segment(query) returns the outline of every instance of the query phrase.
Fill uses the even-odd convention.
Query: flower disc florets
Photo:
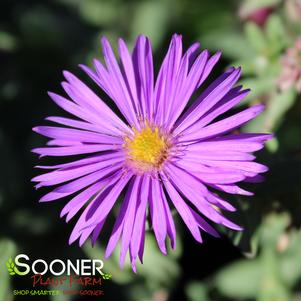
[[[132,136],[126,136],[124,139],[124,148],[126,153],[127,161],[128,165],[132,168],[134,172],[138,174],[149,173],[155,172],[161,170],[164,163],[169,157],[172,146],[172,140],[169,134],[164,132],[160,127],[155,125],[152,125],[148,122],[146,120],[140,130],[138,130],[134,127]]]

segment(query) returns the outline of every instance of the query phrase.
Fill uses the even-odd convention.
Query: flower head
[[[35,153],[45,156],[67,157],[77,155],[83,156],[67,163],[51,166],[37,166],[38,168],[52,170],[32,179],[38,186],[56,186],[53,190],[42,197],[41,202],[53,201],[65,197],[71,198],[60,213],[68,221],[81,211],[79,218],[70,237],[70,244],[78,239],[81,246],[91,235],[92,243],[96,241],[111,210],[117,202],[121,205],[106,250],[106,257],[110,256],[119,241],[121,245],[120,262],[122,266],[128,250],[134,271],[137,257],[142,261],[144,246],[145,225],[149,208],[151,225],[161,251],[166,254],[166,241],[168,236],[174,249],[176,245],[176,230],[170,207],[174,206],[196,240],[202,242],[201,230],[218,237],[217,231],[211,226],[210,222],[236,230],[242,229],[222,215],[222,210],[235,211],[234,207],[218,195],[220,191],[232,194],[252,195],[236,184],[243,181],[255,182],[261,179],[260,174],[268,169],[255,161],[252,153],[262,148],[266,140],[271,136],[267,134],[240,134],[233,131],[258,115],[263,109],[262,104],[252,107],[223,119],[217,118],[240,102],[250,92],[235,85],[240,76],[241,69],[230,68],[199,94],[198,89],[206,79],[220,56],[220,52],[210,56],[207,50],[200,52],[198,43],[194,44],[183,54],[181,36],[174,35],[155,81],[150,40],[143,36],[138,37],[134,50],[130,53],[123,40],[119,40],[119,60],[117,60],[107,39],[103,37],[102,42],[105,65],[94,59],[94,71],[84,65],[80,66],[102,89],[118,108],[119,116],[97,95],[80,80],[69,72],[64,72],[65,80],[62,86],[69,98],[49,93],[54,102],[73,117],[48,116],[48,120],[61,126],[39,126],[33,130],[51,139],[46,147],[33,149]],[[197,94],[192,106],[187,105],[193,94]]]

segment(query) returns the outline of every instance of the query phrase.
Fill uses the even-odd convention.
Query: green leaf
[[[253,57],[249,57],[244,59],[231,62],[231,66],[239,66],[242,68],[244,77],[245,76],[252,76],[257,74],[259,70],[258,71],[257,64],[254,62],[259,59],[254,57]],[[265,69],[266,64],[266,60],[265,60],[261,62],[261,67],[264,67]]]
[[[279,15],[273,14],[268,19],[265,28],[266,36],[269,41],[273,43],[274,42],[278,42],[278,44],[280,44],[284,41],[278,39],[280,38],[284,38],[285,36],[285,31],[284,26]]]
[[[278,152],[277,151],[279,147],[279,142],[277,138],[275,136],[274,138],[266,142],[266,148],[272,153]]]
[[[264,249],[263,249],[261,257],[262,271],[262,279],[261,286],[258,298],[259,301],[288,301],[292,300],[288,288],[284,284],[281,278],[281,272],[279,262],[279,257],[276,252],[276,248],[271,245],[265,245]],[[274,219],[278,220],[278,217],[281,221],[283,216],[278,216]],[[271,228],[271,232],[277,235],[277,229],[275,232]],[[266,225],[265,229],[267,230],[270,228]],[[279,235],[277,238],[279,239]]]
[[[120,13],[119,9],[121,5],[115,2],[117,1],[95,0],[86,0],[79,2],[79,10],[80,14],[84,20],[91,24],[99,26],[103,25],[107,25],[115,21],[118,17]]]
[[[132,40],[136,39],[137,35],[142,34],[142,33],[146,35],[151,39],[152,43],[153,49],[157,49],[167,30],[167,24],[170,18],[170,8],[168,0],[154,0],[152,1],[141,1],[136,3],[134,13],[131,24],[131,36]]]
[[[275,249],[280,236],[283,233],[290,223],[290,216],[287,212],[279,214],[273,213],[275,214],[269,214],[265,219],[261,234],[261,245],[274,249]]]
[[[186,294],[189,301],[209,301],[208,293],[207,292],[207,288],[205,284],[198,282],[192,282],[188,284],[185,289]]]
[[[266,93],[269,92],[274,89],[274,78],[270,77],[263,78],[259,77],[255,77],[257,78],[250,78],[242,79],[239,84],[242,84],[244,88],[247,88],[251,89],[251,93],[239,104],[239,106],[244,105],[250,101],[250,100],[254,101],[261,96]]]
[[[284,253],[281,257],[280,268],[281,266],[281,273],[283,281],[285,282],[287,286],[292,287],[300,280],[301,276],[301,231],[293,229],[293,230],[286,234],[289,240],[288,246]]]
[[[0,31],[0,50],[9,51],[14,51],[17,47],[18,45],[17,40],[13,35],[9,33],[4,31]]]
[[[295,102],[297,94],[295,90],[294,89],[290,89],[280,93],[278,93],[271,97],[266,110],[265,123],[266,128],[269,130],[275,131],[278,127],[282,121],[287,111],[292,107]]]
[[[280,125],[285,116],[286,112],[292,107],[295,102],[297,94],[294,89],[290,89],[280,93],[275,93],[271,95],[269,101],[266,105],[265,111],[259,116],[255,119],[248,123],[244,128],[245,131],[250,132],[262,131],[265,132],[274,132]]]
[[[264,53],[264,50],[268,47],[266,39],[262,31],[256,24],[252,22],[247,22],[244,29],[245,31],[246,37],[253,49],[259,53]]]
[[[10,274],[11,276],[15,275],[15,273],[11,267],[5,268],[5,264],[7,265],[7,262],[9,265],[13,264],[12,258],[10,257],[14,257],[17,251],[16,249],[16,245],[11,240],[7,239],[3,239],[1,240],[0,241],[0,266],[1,264],[4,268],[0,268],[0,300],[10,300],[11,298],[11,283]],[[8,260],[6,259],[9,258]]]
[[[200,41],[208,48],[215,51],[222,49],[223,55],[231,59],[238,59],[242,60],[245,59],[249,59],[255,55],[250,48],[244,36],[239,32],[231,30],[227,31],[220,30],[218,31],[210,32],[201,36]]]
[[[221,270],[217,275],[215,279],[215,283],[217,288],[222,294],[231,299],[235,298],[240,299],[249,298],[251,299],[256,298],[260,288],[261,282],[261,266],[260,262],[256,258],[251,260],[242,260],[235,263]]]

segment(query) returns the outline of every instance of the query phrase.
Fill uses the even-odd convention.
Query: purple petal
[[[132,236],[133,227],[135,219],[136,206],[138,199],[139,194],[140,196],[141,177],[137,176],[132,180],[133,184],[132,191],[131,190],[129,204],[127,210],[125,214],[124,221],[122,237],[121,243],[120,254],[120,266],[124,266],[125,258],[125,257],[130,246],[130,243]]]
[[[265,179],[265,177],[260,175],[257,175],[252,177],[248,177],[243,181],[250,183],[260,183],[264,181]]]
[[[31,180],[34,182],[43,182],[43,186],[49,186],[59,184],[63,182],[69,181],[73,179],[78,178],[82,176],[113,165],[122,162],[122,158],[118,157],[96,163],[77,167],[70,170],[65,170],[53,171],[36,177]]]
[[[61,212],[60,217],[62,217],[67,214],[68,214],[66,220],[68,222],[84,205],[86,203],[90,200],[93,195],[95,199],[96,196],[98,196],[94,194],[101,191],[102,187],[107,184],[107,183],[106,179],[104,182],[98,182],[92,185],[77,195],[68,202],[64,207]]]
[[[117,200],[118,197],[133,175],[131,172],[129,172],[122,177],[120,179],[104,197],[101,194],[94,202],[93,207],[88,210],[85,212],[87,224],[86,226],[95,225],[100,221],[107,216],[107,215],[111,210]]]
[[[87,73],[89,77],[93,79],[96,84],[112,99],[122,114],[128,120],[129,124],[133,124],[137,127],[140,127],[135,116],[135,109],[132,103],[130,109],[125,105],[127,105],[122,94],[124,93],[120,90],[120,86],[112,80],[113,77],[106,69],[98,60],[94,59],[94,66],[96,70],[96,74],[88,67],[84,65],[79,66]],[[123,84],[126,85],[126,83]]]
[[[190,207],[190,211],[191,211],[193,216],[201,229],[206,232],[210,234],[215,237],[220,237],[219,233],[208,223],[198,214],[192,209]]]
[[[220,152],[219,151],[223,152],[227,151],[236,152],[253,152],[262,149],[264,143],[250,141],[241,139],[230,139],[227,135],[226,137],[216,138],[211,140],[205,141],[200,142],[188,145],[186,148],[187,151]]]
[[[105,168],[75,180],[67,183],[67,184],[60,186],[56,188],[55,189],[56,192],[66,193],[70,193],[70,194],[78,191],[81,189],[86,187],[94,182],[106,177],[110,175],[116,171],[120,171],[122,170],[122,166],[117,164],[118,165],[110,166]]]
[[[272,139],[273,137],[273,135],[272,134],[254,133],[241,133],[237,134],[232,134],[225,136],[212,139],[212,141],[219,141],[234,140],[232,141],[238,140],[242,142],[249,142],[264,143],[268,140]]]
[[[70,127],[94,132],[99,133],[103,133],[103,127],[96,124],[87,123],[87,122],[80,121],[73,119],[55,116],[49,116],[51,117],[47,117],[46,120],[53,122]],[[115,136],[111,134],[112,135],[107,135],[110,137],[119,137],[122,135]],[[129,129],[126,131],[129,132]]]
[[[164,207],[165,212],[165,216],[167,228],[167,233],[170,239],[172,249],[175,249],[176,247],[176,230],[173,218],[163,189],[162,184],[160,184],[160,195],[162,199]]]
[[[130,94],[133,101],[133,105],[136,113],[139,117],[143,114],[142,113],[139,101],[138,88],[138,84],[140,83],[136,83],[135,73],[132,58],[126,45],[122,38],[118,39],[119,45],[119,53],[123,69],[122,70],[124,74],[124,79],[127,85]]]
[[[158,102],[161,103],[163,120],[160,121],[164,124],[168,122],[169,116],[174,99],[178,96],[176,93],[177,76],[180,65],[182,54],[182,37],[179,35],[174,35],[172,39],[169,52],[166,57],[166,67],[164,76],[165,78],[165,93],[163,97]]]
[[[234,184],[223,185],[221,184],[211,184],[210,186],[216,189],[230,194],[234,194],[243,195],[252,196],[253,194],[254,193],[245,190]]]
[[[142,188],[140,192],[140,201],[138,201],[135,217],[135,221],[134,223],[132,237],[130,245],[131,254],[134,262],[138,254],[141,242],[142,237],[143,239],[143,234],[145,227],[145,222],[147,205],[149,196],[150,184],[150,177],[146,176],[144,176],[142,180],[141,186]]]
[[[212,56],[207,62],[204,70],[202,74],[202,76],[198,84],[198,89],[201,85],[207,78],[216,64],[220,58],[221,56],[221,52],[218,52]]]
[[[130,132],[129,131],[129,129],[124,125],[123,129],[122,130],[118,127],[113,126],[106,121],[105,121],[95,114],[85,109],[80,107],[76,104],[57,94],[50,92],[48,92],[48,94],[56,104],[64,110],[73,115],[87,122],[101,126],[103,129],[102,133],[109,134],[114,134],[119,135],[124,133],[124,131]]]
[[[239,182],[245,179],[245,176],[241,174],[237,173],[233,173],[222,171],[214,173],[208,174],[210,173],[204,173],[192,171],[190,173],[196,178],[203,182],[211,184],[230,184],[234,183]]]
[[[156,108],[155,117],[155,123],[164,123],[164,119],[166,115],[167,111],[167,103],[174,101],[170,98],[172,97],[171,93],[174,91],[175,79],[176,74],[179,67],[182,50],[181,36],[175,34],[172,38],[166,55],[159,71],[156,82],[155,87],[154,95],[155,99],[155,110]]]
[[[264,105],[256,105],[245,110],[232,116],[216,122],[205,127],[200,129],[196,129],[192,132],[188,129],[183,136],[179,137],[179,141],[185,141],[198,140],[206,138],[207,139],[216,135],[220,135],[224,133],[228,132],[244,124],[250,120],[255,118],[258,115],[264,110]]]
[[[108,243],[106,249],[105,254],[105,258],[106,258],[110,257],[116,246],[119,240],[123,230],[123,228],[125,221],[126,213],[128,209],[132,191],[133,185],[133,181],[131,181],[128,188],[124,199],[122,203],[116,220]]]
[[[250,90],[242,90],[241,92],[241,86],[239,86],[232,89],[216,104],[209,110],[194,124],[189,128],[189,131],[192,131],[194,129],[198,129],[202,128],[207,125],[220,115],[228,111],[232,108],[239,103],[249,94]]]
[[[79,145],[60,147],[50,147],[36,148],[32,149],[32,152],[44,156],[68,156],[85,154],[92,153],[100,152],[110,150],[120,150],[122,146],[118,145],[104,144],[87,144],[85,145]]]
[[[169,181],[167,178],[163,183],[176,209],[180,215],[193,236],[197,241],[201,243],[202,241],[201,235],[197,224],[194,217],[191,212],[190,209],[177,191],[174,187]]]
[[[203,160],[203,159],[199,162],[205,165],[219,168],[230,171],[234,173],[238,171],[247,176],[252,177],[253,174],[254,176],[259,173],[263,173],[269,170],[266,166],[256,162],[242,161],[217,161]]]
[[[240,69],[233,69],[234,70],[230,70],[222,75],[205,90],[197,99],[184,115],[179,120],[176,125],[175,134],[178,134],[182,132],[187,128],[188,128],[204,115],[204,114],[226,95],[237,81],[240,75]]]
[[[123,144],[123,139],[106,135],[85,131],[75,129],[71,129],[59,127],[43,126],[33,127],[33,131],[34,131],[42,135],[50,138],[75,141],[79,143],[86,143],[109,144],[119,144],[119,145]]]
[[[207,166],[199,162],[191,162],[184,160],[180,160],[182,161],[175,162],[174,165],[184,170],[192,175],[200,181],[208,184],[212,183],[213,184],[226,184],[240,182],[246,178],[245,172],[237,170],[228,170],[217,167]],[[219,162],[224,162],[222,161],[216,161]]]
[[[143,223],[143,227],[140,243],[138,255],[139,258],[141,263],[143,263],[144,246],[145,244],[145,229],[146,217],[145,215]]]
[[[166,219],[165,215],[165,211],[162,198],[161,197],[161,193],[159,181],[156,179],[151,179],[151,183],[150,204],[150,213],[152,222],[152,226],[157,240],[158,245],[160,249],[163,254],[166,254],[166,247],[165,242],[167,231]]]
[[[227,202],[222,199],[217,195],[213,193],[209,193],[206,198],[207,198],[208,202],[209,202],[219,208],[224,210],[231,211],[231,212],[236,211],[236,208]]]
[[[165,169],[171,174],[173,178],[176,173],[178,176],[178,181],[182,181],[185,183],[191,182],[190,183],[195,185],[196,187],[196,192],[203,196],[207,195],[208,191],[208,190],[204,184],[203,184],[198,180],[190,174],[187,171],[183,170],[177,166],[172,164],[166,164]]]
[[[120,69],[110,44],[106,37],[103,37],[101,40],[104,58],[107,66],[110,77],[110,83],[114,84],[115,90],[115,94],[114,101],[118,100],[119,108],[128,121],[132,125],[138,125],[138,122],[135,110],[133,106],[133,103],[128,90],[125,83]]]
[[[150,120],[154,112],[153,103],[153,87],[154,83],[153,66],[152,52],[150,40],[141,34],[137,39],[136,44],[134,48],[132,60],[133,61],[134,73],[136,77],[136,82],[138,99],[140,103],[141,113],[142,111],[142,116],[146,117]]]
[[[98,224],[94,229],[92,235],[91,242],[92,240],[92,246],[95,246],[98,236],[99,236],[105,222],[105,220],[104,220]]]
[[[106,168],[87,175],[76,180],[70,182],[61,186],[59,186],[56,188],[51,192],[47,194],[40,199],[40,202],[46,202],[56,200],[58,199],[74,193],[110,175],[117,170],[121,170],[120,166],[113,166],[115,167]]]
[[[71,163],[66,163],[57,165],[49,166],[44,166],[40,165],[34,167],[44,169],[67,169],[76,168],[85,165],[87,165],[104,161],[111,159],[118,158],[118,157],[123,159],[121,160],[124,160],[124,153],[122,152],[112,152],[104,154],[91,156],[86,158],[70,162]]]
[[[90,231],[91,234],[93,231],[97,226],[100,222],[103,222],[103,220],[96,223],[92,225],[87,225],[87,217],[86,213],[93,207],[95,202],[99,197],[101,194],[103,198],[104,197],[108,195],[114,184],[120,180],[120,174],[119,172],[118,177],[111,177],[111,181],[109,185],[103,190],[99,193],[93,196],[92,199],[88,199],[89,203],[85,208],[78,220],[74,228],[73,229],[69,239],[69,244],[73,243],[76,240],[81,236],[83,232],[88,231]],[[70,211],[69,216],[71,213]]]
[[[77,141],[64,140],[60,139],[52,139],[54,140],[50,140],[46,143],[48,147],[49,146],[67,146],[82,145],[82,143]]]
[[[64,71],[64,75],[67,80],[71,84],[63,83],[63,87],[69,96],[77,103],[82,107],[86,108],[88,111],[95,112],[95,111],[99,114],[101,114],[102,118],[116,125],[116,127],[125,127],[125,125],[119,118],[100,98],[89,88],[81,81],[75,76],[71,73],[67,71]]]
[[[171,181],[176,186],[179,191],[184,194],[189,201],[204,215],[208,218],[216,223],[221,224],[231,229],[236,230],[241,230],[241,228],[230,221],[224,217],[211,206],[205,199],[206,195],[200,194],[198,187],[200,182],[196,180],[187,173],[183,173],[180,169],[169,166],[166,170]],[[185,181],[183,175],[186,174]]]
[[[184,156],[180,157],[181,160],[183,160],[191,162],[199,162],[200,159],[206,160],[221,161],[251,161],[255,159],[255,156],[248,154],[240,152],[232,151],[223,151],[218,149],[217,151],[214,150],[210,151],[206,150],[190,151],[189,152],[187,148],[187,151]],[[227,148],[230,149],[232,148]]]
[[[173,101],[169,101],[169,105],[171,106],[169,117],[168,122],[168,128],[170,129],[186,105],[191,95],[189,97],[189,91],[193,94],[193,83],[187,80],[187,76],[189,69],[195,60],[199,46],[199,43],[195,43],[188,49],[181,60],[180,66],[179,66],[176,79]],[[183,99],[179,97],[180,92],[186,95],[186,103],[183,104]],[[200,60],[201,56],[200,55],[197,64],[201,63],[202,65],[202,60]],[[204,52],[202,55],[204,56]],[[195,68],[196,70],[199,68]]]
[[[171,120],[169,120],[169,130],[174,124],[174,123],[180,115],[186,106],[192,95],[196,89],[202,76],[209,54],[209,53],[206,49],[198,56],[191,68],[187,76],[184,81],[185,81],[182,87],[182,90],[178,92],[175,96],[178,99],[177,104],[174,108],[171,116]]]

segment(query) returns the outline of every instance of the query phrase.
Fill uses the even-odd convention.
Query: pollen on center
[[[140,130],[133,128],[134,135],[131,137],[125,137],[124,147],[126,151],[128,160],[133,168],[139,172],[148,172],[158,170],[162,165],[167,158],[168,154],[171,144],[166,134],[162,133],[159,127],[155,126],[145,123],[145,126]]]

